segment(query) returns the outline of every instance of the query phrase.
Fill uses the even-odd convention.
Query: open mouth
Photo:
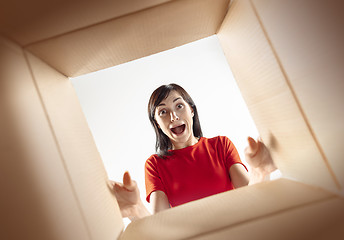
[[[171,131],[175,134],[178,135],[183,133],[185,129],[185,124],[182,124],[182,125],[172,128],[171,127]]]

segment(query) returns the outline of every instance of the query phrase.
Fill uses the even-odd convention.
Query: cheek
[[[158,124],[158,126],[161,132],[162,131],[167,137],[169,133],[168,131],[168,127],[166,127],[166,125],[161,121],[159,121]]]
[[[161,123],[160,122],[156,120],[156,125],[157,123],[158,128],[161,128]]]
[[[164,128],[165,125],[163,120],[160,119],[156,121],[158,126],[160,129]]]
[[[193,113],[190,111],[187,112],[186,113],[185,111],[184,116],[190,120],[188,121],[192,121],[193,119]]]
[[[157,114],[154,115],[154,120],[158,127],[160,128],[161,126],[161,120]]]

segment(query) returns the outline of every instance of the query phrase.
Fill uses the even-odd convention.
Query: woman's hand
[[[149,211],[146,208],[143,204],[140,198],[140,193],[136,181],[132,180],[130,176],[129,172],[125,172],[123,176],[123,183],[116,182],[112,181],[109,181],[110,186],[114,193],[116,197],[121,213],[123,218],[128,217],[133,221],[137,218],[142,218],[142,217],[150,215]]]
[[[250,179],[250,184],[254,182],[262,182],[265,177],[266,176],[277,169],[266,146],[260,140],[256,141],[252,138],[248,136],[248,147],[245,148],[245,157],[247,162],[250,166],[252,173]]]

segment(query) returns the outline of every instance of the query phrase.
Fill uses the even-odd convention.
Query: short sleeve
[[[146,194],[146,198],[147,202],[150,202],[150,194],[155,191],[159,190],[164,192],[166,193],[165,189],[162,182],[158,172],[157,170],[157,166],[156,161],[157,161],[154,156],[152,156],[146,161],[145,166],[145,180]]]
[[[238,152],[236,148],[229,138],[224,136],[220,136],[220,141],[223,149],[225,162],[226,165],[228,170],[229,170],[232,165],[237,163],[241,164],[245,167],[246,171],[248,171],[247,167],[243,164],[241,160]]]

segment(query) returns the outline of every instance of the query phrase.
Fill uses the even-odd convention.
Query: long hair
[[[164,99],[166,99],[171,91],[175,91],[179,93],[183,99],[187,102],[194,112],[193,121],[193,133],[195,137],[201,137],[203,136],[201,128],[198,114],[196,106],[194,102],[188,93],[180,86],[176,84],[172,83],[173,84],[163,85],[156,89],[152,94],[149,100],[148,107],[148,111],[149,119],[155,131],[156,137],[155,151],[162,158],[172,154],[168,150],[172,149],[172,144],[169,138],[162,131],[159,127],[154,117],[156,108]]]

